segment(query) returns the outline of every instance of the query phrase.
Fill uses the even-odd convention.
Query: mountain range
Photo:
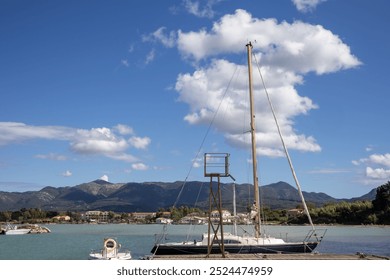
[[[174,205],[178,207],[184,205],[206,209],[208,207],[210,183],[194,181],[184,182],[179,181],[170,183],[156,182],[134,183],[112,183],[101,180],[96,180],[91,182],[69,187],[61,187],[57,188],[48,186],[38,191],[16,192],[0,192],[0,211],[15,211],[24,208],[39,208],[44,210],[61,211],[77,211],[100,210],[119,212],[143,212],[156,211],[162,208],[168,208]],[[272,209],[287,209],[294,208],[301,203],[296,189],[284,181],[260,187],[260,194],[263,205]],[[303,192],[306,202],[319,206],[331,202],[366,200],[374,200],[376,193],[376,188],[363,196],[350,199],[336,199],[324,193]],[[253,203],[253,187],[249,184],[236,184],[236,198],[238,211],[244,211]],[[223,208],[231,209],[233,201],[233,185],[221,183],[221,187]],[[216,189],[216,183],[211,186]]]

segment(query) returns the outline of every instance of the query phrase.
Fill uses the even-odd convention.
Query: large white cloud
[[[211,30],[203,29],[196,31],[178,31],[177,40],[177,48],[184,57],[196,62],[195,65],[200,65],[191,73],[182,73],[178,75],[175,89],[179,94],[179,100],[188,104],[191,111],[185,116],[185,120],[192,124],[210,124],[218,107],[220,111],[214,120],[214,127],[224,134],[228,143],[237,146],[245,146],[249,144],[248,136],[242,132],[248,131],[250,127],[243,128],[243,116],[248,115],[248,103],[247,67],[245,63],[238,64],[229,60],[234,54],[244,58],[245,44],[248,40],[253,40],[254,52],[261,66],[261,71],[276,111],[288,148],[304,151],[320,151],[321,147],[313,137],[298,133],[294,127],[294,117],[306,114],[319,107],[309,98],[298,94],[296,86],[303,83],[304,75],[310,72],[322,74],[355,67],[361,64],[359,60],[351,54],[349,47],[341,41],[339,37],[320,25],[313,25],[297,21],[292,23],[280,22],[274,19],[257,19],[245,10],[238,10],[233,14],[226,15],[212,25]],[[256,120],[258,135],[258,153],[277,157],[282,154],[279,137],[268,105],[260,79],[254,80]],[[254,76],[259,77],[256,67],[254,67]],[[225,98],[221,106],[220,101]],[[248,125],[250,120],[245,120]]]
[[[113,159],[130,162],[135,162],[139,160],[135,157],[127,152],[130,147],[138,149],[146,149],[150,142],[148,137],[141,137],[133,136],[129,139],[125,139],[123,135],[135,133],[131,127],[121,124],[111,128],[101,127],[103,128],[82,129],[69,127],[55,126],[40,126],[28,125],[23,123],[9,122],[0,122],[0,145],[6,145],[34,139],[41,139],[67,141],[72,151],[79,154],[88,155],[102,155]],[[48,156],[38,155],[39,158],[48,158]]]
[[[214,119],[214,126],[225,135],[228,142],[233,145],[243,147],[249,144],[249,135],[242,133],[249,130],[249,105],[247,89],[246,65],[236,65],[225,60],[215,60],[206,68],[201,68],[190,74],[180,74],[177,80],[176,89],[180,94],[179,100],[190,105],[191,111],[184,119],[192,124],[208,124]],[[304,114],[318,107],[308,98],[299,96],[293,85],[301,82],[301,78],[291,73],[278,74],[280,79],[270,78],[276,70],[269,68],[264,70],[264,78],[269,77],[270,85],[269,92],[272,96],[274,104],[278,111],[278,119],[285,135],[285,139],[290,148],[306,151],[319,151],[320,147],[316,142],[314,138],[296,134],[292,126],[293,124],[292,118],[297,115]],[[271,156],[282,156],[279,137],[263,91],[259,90],[255,92],[256,98],[256,117],[258,136],[258,153]],[[244,75],[237,76],[231,84],[221,106],[220,104],[235,68]],[[220,113],[214,118],[215,111],[220,107]]]
[[[343,69],[354,67],[360,64],[359,60],[351,54],[349,47],[343,43],[339,37],[320,25],[313,25],[297,21],[293,23],[283,22],[279,23],[274,19],[257,19],[245,10],[238,10],[233,14],[225,15],[219,21],[215,22],[210,32],[205,29],[190,32],[178,31],[178,48],[183,55],[192,59],[199,60],[215,55],[235,53],[242,53],[245,49],[243,44],[249,40],[256,41],[254,48],[262,53],[262,64],[302,73],[313,71],[320,74],[337,71]]]

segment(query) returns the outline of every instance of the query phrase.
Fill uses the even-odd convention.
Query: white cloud
[[[166,31],[166,27],[160,27],[155,31],[151,33],[148,35],[142,37],[143,42],[158,42],[162,43],[165,47],[171,48],[175,46],[176,42],[176,32],[172,31],[168,33]]]
[[[213,24],[211,30],[203,29],[185,32],[181,30],[168,32],[164,28],[160,28],[145,38],[159,42],[168,47],[176,46],[184,58],[194,61],[198,67],[191,73],[182,73],[178,75],[175,88],[179,95],[179,101],[189,104],[190,110],[184,119],[191,124],[210,124],[223,98],[223,103],[213,124],[216,129],[225,135],[227,142],[233,145],[243,147],[249,145],[248,136],[242,132],[248,131],[249,127],[243,127],[244,116],[248,111],[246,65],[241,65],[228,60],[234,58],[234,55],[243,55],[245,51],[245,42],[253,41],[254,53],[261,65],[261,70],[271,98],[288,147],[296,150],[316,152],[322,150],[315,138],[298,132],[294,127],[294,118],[307,114],[318,107],[310,98],[300,95],[295,88],[304,82],[304,75],[310,72],[321,74],[334,72],[359,66],[361,62],[352,54],[348,45],[344,44],[340,38],[322,26],[296,21],[292,23],[279,22],[275,19],[259,19],[244,10],[238,9],[235,13],[225,15]],[[278,134],[266,100],[261,82],[255,79],[255,104],[258,139],[258,153],[271,156],[279,156],[283,155]],[[194,13],[201,10],[198,1],[186,1],[187,8]],[[306,6],[316,6],[307,2]],[[256,66],[253,71],[257,72]]]
[[[39,154],[35,156],[36,158],[43,159],[47,159],[51,160],[62,161],[67,160],[67,157],[63,155],[61,155],[54,153],[50,153],[48,154]]]
[[[347,173],[351,172],[350,170],[342,169],[317,169],[309,171],[310,174],[332,174]]]
[[[296,86],[303,83],[304,75],[310,72],[321,74],[333,72],[358,66],[361,62],[352,55],[348,46],[341,41],[339,37],[323,27],[297,21],[292,23],[283,22],[279,23],[274,19],[260,19],[252,17],[247,11],[238,10],[233,14],[226,15],[214,23],[210,31],[204,29],[186,32],[178,30],[177,47],[184,57],[203,63],[204,67],[199,67],[192,73],[182,73],[178,75],[175,88],[179,95],[179,100],[190,105],[190,111],[184,119],[191,124],[209,124],[223,99],[219,112],[214,121],[214,127],[225,135],[229,144],[242,147],[249,145],[249,135],[242,133],[249,130],[248,126],[243,128],[243,116],[248,115],[247,78],[247,67],[218,57],[238,54],[243,55],[248,38],[254,41],[254,52],[261,65],[261,70],[271,98],[287,144],[290,149],[316,152],[322,150],[314,137],[298,133],[294,127],[294,118],[301,115],[309,114],[311,110],[319,108],[310,98],[298,94]],[[283,154],[275,124],[269,109],[261,82],[259,78],[254,81],[256,120],[258,136],[258,153],[270,156],[279,156]],[[258,77],[257,67],[254,67],[254,76]]]
[[[215,60],[206,68],[197,69],[193,74],[180,74],[177,80],[176,89],[180,93],[179,100],[190,105],[191,111],[184,119],[192,124],[208,124],[213,120],[215,112],[218,108],[235,67],[239,68],[237,72],[245,73],[246,65],[236,65],[224,60]],[[313,137],[295,133],[293,126],[293,117],[304,114],[317,107],[309,98],[299,96],[293,85],[301,83],[301,77],[291,73],[278,74],[279,79],[271,77],[278,71],[269,67],[264,73],[265,79],[269,78],[270,84],[269,92],[278,111],[278,118],[283,131],[285,140],[289,148],[304,151],[320,151],[321,149]],[[214,126],[224,134],[228,143],[235,146],[244,147],[250,144],[249,134],[244,134],[243,131],[249,131],[249,120],[246,119],[246,128],[243,124],[244,117],[249,115],[249,106],[247,88],[247,74],[236,77],[235,82],[230,85],[229,92],[220,108],[223,113],[218,114],[214,120]],[[256,118],[258,137],[258,154],[273,156],[282,156],[283,154],[279,137],[263,91],[256,91]]]
[[[121,62],[122,65],[126,67],[129,67],[129,64],[127,59],[122,59]]]
[[[103,176],[99,178],[102,180],[108,182],[109,180],[108,176],[107,175],[103,175]]]
[[[222,1],[220,0],[212,0],[200,1],[184,0],[183,3],[184,7],[188,13],[189,13],[198,17],[205,18],[213,18],[215,14],[214,9],[213,11],[213,6],[218,3]],[[203,7],[201,2],[205,2],[204,3]]]
[[[198,61],[214,55],[227,54],[237,54],[245,51],[244,44],[249,39],[255,41],[254,47],[256,52],[261,52],[261,61],[263,66],[268,66],[298,73],[305,73],[313,71],[319,74],[327,73],[354,67],[360,64],[359,60],[350,53],[350,48],[341,41],[339,37],[320,25],[313,25],[297,21],[292,23],[283,22],[279,23],[274,19],[256,19],[245,10],[236,10],[235,14],[225,15],[219,21],[215,22],[210,32],[204,29],[197,32],[193,31],[188,32],[178,31],[178,49],[184,56]]]
[[[128,144],[126,140],[120,137],[118,137],[113,133],[111,129],[103,127],[104,128],[94,128],[90,130],[81,129],[77,129],[73,139],[70,145],[72,150],[82,154],[114,154],[125,151],[128,147]]]
[[[352,164],[356,166],[360,165],[361,163],[361,161],[357,160],[352,160]]]
[[[121,135],[134,134],[133,128],[120,124],[111,129],[107,127],[87,129],[81,129],[68,127],[52,126],[35,126],[22,123],[8,122],[0,122],[0,145],[6,145],[18,143],[24,141],[35,139],[41,139],[63,141],[68,141],[72,151],[78,154],[89,155],[102,155],[117,160],[129,162],[135,162],[138,160],[135,156],[128,154],[128,150],[131,146],[140,149],[145,149],[151,142],[150,138],[146,137],[133,137],[128,140]],[[59,160],[67,159],[62,156],[53,153],[45,155],[41,154],[37,155],[36,158]]]
[[[368,157],[369,158],[364,158],[357,160],[352,161],[353,164],[355,165],[359,165],[364,163],[369,164],[381,165],[386,167],[390,167],[390,153],[385,153],[387,154],[373,154]]]
[[[119,124],[114,127],[114,128],[119,134],[124,135],[134,134],[134,132],[133,128],[130,127],[126,125],[120,124]]]
[[[390,154],[388,153],[387,153],[383,155],[381,154],[375,154],[371,155],[370,154],[369,161],[375,164],[382,165],[388,167],[390,167]]]
[[[108,154],[104,155],[112,159],[128,162],[135,162],[139,159],[138,158],[130,154],[126,153],[120,153],[118,154]]]
[[[142,36],[142,41],[145,42],[157,42],[168,48],[173,48],[176,44],[176,38],[177,36],[175,31],[167,32],[166,31],[166,27],[160,27],[155,31],[147,35]],[[157,50],[153,49],[147,53],[144,64],[145,63],[147,65],[153,61],[154,61],[156,55],[156,51]]]
[[[192,161],[192,166],[195,168],[199,168],[203,166],[203,161],[204,161],[203,157],[196,157],[198,158],[194,158]]]
[[[374,147],[372,145],[368,145],[370,146],[367,146],[365,150],[368,152],[370,152],[374,150]]]
[[[135,170],[140,171],[144,171],[149,169],[149,167],[143,163],[135,163],[133,164],[132,165],[132,169]]]
[[[155,51],[153,48],[147,55],[145,61],[145,63],[146,65],[150,63],[154,60],[155,56]]]
[[[61,174],[63,177],[71,177],[72,176],[72,172],[68,170],[67,170]]]
[[[50,140],[54,139],[63,140],[67,140],[71,138],[74,133],[74,129],[69,128],[65,127],[55,126],[30,126],[23,123],[11,122],[0,122],[0,145],[5,145],[33,139],[45,139]]]
[[[357,160],[352,161],[353,164],[357,166],[363,165],[365,168],[365,174],[366,178],[363,179],[364,183],[368,184],[384,182],[390,180],[390,153],[384,154],[373,154],[368,157]]]
[[[138,149],[146,149],[149,145],[151,143],[151,139],[148,137],[138,137],[134,136],[129,139],[129,143],[134,147]]]
[[[292,0],[292,1],[298,10],[298,11],[303,12],[308,12],[313,10],[321,3],[327,1],[325,0]]]
[[[383,168],[376,168],[374,169],[370,167],[366,167],[366,175],[368,178],[381,180],[386,181],[390,179],[390,170],[387,170]]]

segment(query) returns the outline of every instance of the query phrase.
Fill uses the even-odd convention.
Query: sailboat
[[[312,228],[302,242],[288,242],[281,238],[272,237],[261,233],[260,205],[258,179],[257,172],[256,142],[254,104],[252,90],[252,45],[250,42],[245,46],[247,47],[248,65],[250,108],[251,121],[250,125],[253,174],[253,181],[255,202],[252,208],[254,219],[254,227],[255,225],[254,235],[246,235],[240,236],[235,233],[223,232],[222,218],[216,230],[211,232],[209,227],[208,233],[203,234],[201,240],[155,244],[151,251],[152,255],[179,255],[202,254],[208,255],[227,252],[231,254],[273,254],[277,253],[281,254],[312,253],[321,241],[323,236],[319,237],[317,234],[311,219],[298,182],[295,173],[292,168],[294,178],[298,184],[298,188],[306,214],[307,214]],[[286,147],[283,142],[291,168],[292,166]],[[228,173],[225,177],[230,176]]]

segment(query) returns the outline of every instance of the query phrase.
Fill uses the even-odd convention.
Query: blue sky
[[[48,185],[57,187],[71,186],[101,178],[114,183],[185,180],[203,180],[202,157],[204,152],[230,152],[231,172],[239,183],[251,182],[248,124],[248,106],[245,44],[249,41],[253,42],[255,56],[260,66],[303,190],[311,192],[324,192],[337,198],[349,198],[362,195],[390,179],[390,155],[388,122],[389,84],[388,72],[390,19],[386,14],[390,7],[387,0],[359,1],[314,0],[238,1],[225,0],[141,1],[8,1],[0,0],[0,190],[13,191],[36,190]],[[259,78],[257,65],[254,65],[257,131],[260,184],[284,181],[294,184],[286,159],[282,155],[281,148]],[[214,116],[215,119],[202,147],[202,141]]]

